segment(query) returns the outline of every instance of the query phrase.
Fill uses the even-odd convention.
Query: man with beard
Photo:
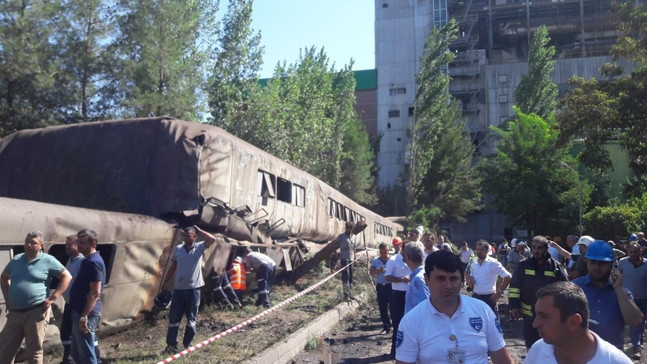
[[[490,306],[495,314],[497,313],[496,304],[503,293],[508,286],[511,279],[510,273],[504,268],[502,264],[494,258],[488,255],[489,244],[482,239],[476,242],[476,249],[477,259],[470,262],[469,276],[466,277],[468,285],[473,290],[472,297],[483,301]],[[497,277],[502,278],[497,288]]]
[[[642,322],[643,315],[639,308],[634,304],[631,292],[623,287],[623,276],[618,269],[612,268],[614,257],[613,250],[606,241],[596,240],[588,246],[586,255],[588,275],[578,278],[572,281],[582,288],[587,298],[591,315],[592,331],[596,332],[601,338],[611,343],[619,349],[623,351],[625,325],[637,326]]]
[[[538,340],[539,336],[537,331],[533,326],[533,321],[535,318],[535,312],[534,307],[536,300],[536,294],[539,288],[551,283],[558,281],[567,281],[567,275],[562,265],[551,258],[547,251],[548,245],[547,239],[543,236],[538,235],[531,240],[532,256],[524,261],[519,262],[513,275],[510,285],[509,296],[510,317],[513,318],[523,317],[524,328],[523,332],[526,347],[530,348],[534,342]]]

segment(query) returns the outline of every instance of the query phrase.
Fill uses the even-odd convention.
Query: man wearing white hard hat
[[[577,244],[579,248],[580,255],[573,269],[569,274],[569,280],[572,280],[578,277],[584,276],[588,274],[586,259],[587,248],[594,240],[591,236],[585,235],[579,238]]]

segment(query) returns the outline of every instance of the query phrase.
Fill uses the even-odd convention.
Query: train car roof
[[[316,179],[312,176],[215,126],[200,123],[183,121],[167,117],[155,117],[74,124],[19,131],[0,139],[0,196],[96,209],[159,216],[166,213],[197,209],[203,196],[211,196],[209,189],[216,185],[204,182],[214,178],[211,171],[201,170],[200,159],[219,157],[214,155],[219,148],[243,149],[252,155],[262,155],[274,164],[280,164]],[[317,178],[317,182],[325,186],[343,203],[352,201]],[[378,215],[361,206],[359,213]]]

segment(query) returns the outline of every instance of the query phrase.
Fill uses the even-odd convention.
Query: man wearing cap
[[[578,277],[584,276],[588,273],[586,259],[587,247],[595,240],[591,237],[586,235],[579,238],[577,244],[579,248],[580,255],[573,269],[569,274],[569,281]]]
[[[391,320],[389,316],[389,302],[391,298],[391,283],[384,278],[386,270],[386,266],[390,258],[387,245],[384,243],[380,243],[379,248],[379,256],[375,257],[371,262],[369,272],[370,275],[376,278],[376,290],[378,305],[380,313],[380,317],[383,325],[383,332],[387,334],[391,331]],[[396,241],[395,239],[400,239],[396,237],[394,240],[394,246]]]
[[[515,270],[518,263],[526,259],[527,258],[525,250],[526,246],[526,242],[515,239],[514,237],[511,241],[511,250],[508,255],[508,263],[507,268],[509,272],[514,273]]]
[[[493,258],[488,256],[487,251],[489,244],[482,239],[476,242],[476,249],[477,259],[470,262],[469,275],[467,278],[468,286],[473,289],[472,297],[483,301],[490,306],[495,314],[497,313],[496,307],[496,303],[510,283],[511,278],[511,274],[504,268],[500,262]],[[497,278],[502,278],[497,287]]]
[[[632,362],[623,352],[601,338],[588,328],[589,324],[589,312],[587,299],[581,288],[571,282],[555,282],[539,289],[535,309],[538,315],[532,324],[539,332],[542,339],[534,343],[524,360],[525,364],[589,363],[596,364],[628,364]]]
[[[536,300],[536,294],[539,288],[551,283],[558,281],[567,281],[567,275],[561,264],[551,258],[547,251],[548,245],[547,239],[543,236],[537,235],[532,240],[532,256],[518,264],[512,278],[510,285],[508,299],[509,297],[510,317],[512,318],[523,317],[524,329],[524,338],[526,347],[530,348],[534,342],[538,340],[539,336],[537,330],[532,326],[535,315],[534,307]]]
[[[385,272],[385,280],[391,283],[392,289],[390,305],[390,310],[393,333],[392,338],[391,355],[395,356],[395,343],[398,326],[404,314],[405,306],[406,293],[410,279],[409,275],[411,272],[408,266],[405,264],[403,256],[404,252],[404,248],[399,244],[400,248],[399,253],[392,257],[387,264]],[[417,231],[414,233],[423,234]],[[394,242],[394,248],[396,247],[395,240]],[[410,232],[409,236],[413,235]]]
[[[613,250],[606,241],[596,240],[588,246],[586,254],[588,275],[576,278],[573,282],[582,288],[587,298],[591,316],[592,330],[602,338],[623,351],[625,325],[639,325],[642,321],[642,313],[633,300],[631,292],[623,287],[623,276],[618,269],[612,268],[614,260]]]
[[[70,274],[62,264],[52,256],[43,252],[44,236],[41,231],[33,231],[27,234],[24,244],[24,252],[15,256],[4,269],[0,277],[0,285],[7,309],[7,320],[0,334],[0,364],[12,363],[24,338],[29,363],[43,363],[43,343],[47,326],[52,312],[50,306],[55,303],[67,288],[72,278]],[[49,285],[54,276],[60,280],[54,292],[49,293]]]
[[[630,335],[633,348],[633,359],[639,360],[643,345],[645,325],[645,316],[647,312],[647,259],[641,256],[641,249],[637,242],[630,242],[628,249],[629,256],[619,260],[618,268],[623,276],[623,286],[629,290],[633,294],[635,303],[644,315],[640,325],[630,327]]]
[[[214,236],[196,226],[182,227],[183,243],[176,246],[172,259],[172,263],[161,287],[165,287],[174,275],[174,287],[169,315],[169,322],[166,340],[167,348],[163,351],[167,354],[177,353],[177,337],[182,318],[186,313],[187,321],[182,345],[186,348],[191,346],[196,332],[195,327],[200,300],[200,291],[204,284],[202,272],[202,258],[204,251],[212,245],[216,240]],[[197,243],[198,234],[203,235],[205,240]]]

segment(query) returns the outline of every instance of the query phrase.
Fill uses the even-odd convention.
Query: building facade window
[[[398,110],[389,110],[388,113],[388,117],[392,118],[401,116],[400,115],[400,111]]]
[[[400,88],[390,88],[389,91],[390,96],[395,96],[401,94],[406,94],[406,88],[402,87]]]

